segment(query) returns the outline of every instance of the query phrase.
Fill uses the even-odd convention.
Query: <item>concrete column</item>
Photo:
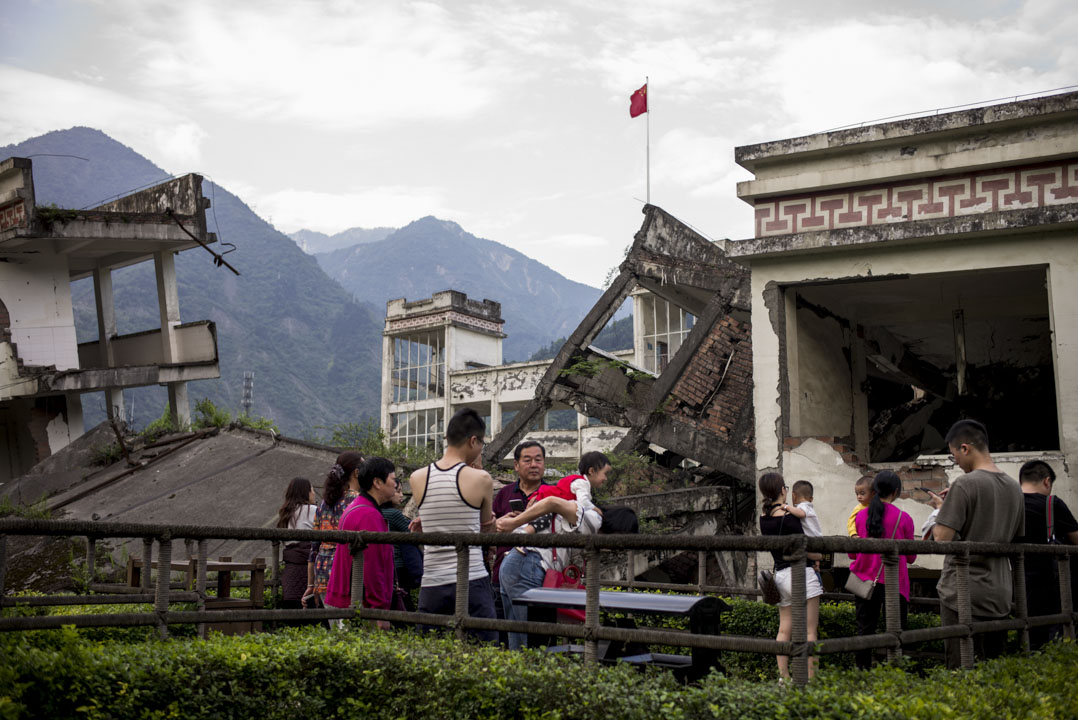
[[[641,368],[645,367],[646,349],[643,342],[644,332],[644,325],[642,295],[634,293],[632,296],[633,304],[633,316],[634,364]]]
[[[393,394],[392,375],[394,364],[394,337],[387,335],[383,335],[382,372],[380,426],[387,436],[390,430],[389,419],[389,406],[393,401]]]
[[[190,426],[191,420],[191,416],[186,382],[168,383],[168,392],[170,412],[175,428],[182,429]]]
[[[491,428],[488,429],[492,438],[502,431],[502,409],[500,399],[500,394],[502,378],[500,372],[495,372],[493,380],[493,392],[491,400]]]
[[[786,367],[788,383],[789,422],[789,436],[798,438],[801,434],[800,396],[798,340],[797,291],[791,288],[784,292],[785,313]]]
[[[100,353],[99,358],[100,367],[115,367],[115,360],[112,339],[117,333],[113,295],[111,268],[96,268],[93,273]]]
[[[68,439],[73,440],[81,436],[84,432],[84,423],[82,402],[80,393],[66,393],[65,398],[67,410]],[[53,448],[51,452],[55,452],[60,448]]]
[[[100,367],[116,367],[113,339],[117,333],[115,314],[111,268],[95,268],[93,275],[98,326],[99,347],[100,353],[98,362]],[[107,415],[109,419],[123,418],[125,414],[123,393],[121,388],[109,388],[105,390],[106,397]]]
[[[177,362],[179,357],[178,342],[174,328],[180,324],[180,313],[178,303],[178,292],[175,267],[175,254],[169,251],[163,251],[154,253],[154,261],[159,305],[163,363],[169,364]]]
[[[860,460],[867,463],[870,459],[870,440],[868,398],[864,390],[864,384],[867,379],[866,357],[864,349],[863,330],[860,325],[854,325],[850,331],[851,367],[851,378],[853,421],[852,429],[854,440],[854,450]]]

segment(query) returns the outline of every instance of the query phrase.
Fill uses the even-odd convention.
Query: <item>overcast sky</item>
[[[306,228],[332,233],[351,227],[400,226],[428,214],[456,221],[476,235],[507,244],[578,281],[599,287],[641,223],[645,186],[645,117],[628,118],[629,95],[650,76],[651,200],[712,238],[751,236],[751,208],[735,197],[735,183],[751,176],[732,162],[734,146],[804,134],[885,117],[1078,84],[1078,5],[1071,0],[887,2],[727,0],[590,0],[578,2],[283,2],[107,0],[96,2],[5,0],[0,22],[0,146],[75,124],[99,128],[172,173],[202,172],[237,194],[283,232]]]

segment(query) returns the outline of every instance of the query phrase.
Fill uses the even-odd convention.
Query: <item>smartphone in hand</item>
[[[510,499],[509,503],[511,511],[522,512],[525,508],[525,501],[518,498],[514,498]]]

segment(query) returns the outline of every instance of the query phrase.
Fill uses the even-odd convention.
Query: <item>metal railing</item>
[[[558,535],[362,532],[115,523],[54,520],[0,519],[0,602],[2,606],[82,605],[153,602],[153,612],[0,618],[0,632],[64,627],[155,626],[165,638],[170,624],[198,624],[200,637],[205,637],[207,623],[311,620],[355,618],[406,622],[451,629],[462,639],[467,630],[494,630],[557,636],[584,640],[585,660],[596,661],[599,640],[630,642],[789,656],[792,679],[799,685],[806,684],[811,656],[885,648],[889,660],[899,657],[904,646],[931,640],[959,638],[962,667],[973,666],[973,635],[1004,630],[1020,631],[1023,648],[1029,651],[1029,628],[1062,623],[1067,638],[1075,638],[1075,615],[1071,594],[1069,558],[1078,554],[1078,546],[1002,544],[854,538],[790,536]],[[734,635],[706,635],[680,631],[600,626],[600,554],[613,551],[627,552],[628,580],[612,583],[630,589],[657,589],[755,595],[757,590],[706,585],[706,553],[717,551],[749,552],[780,551],[791,564],[792,633],[789,641]],[[351,608],[206,610],[207,541],[212,540],[264,540],[272,543],[271,588],[277,585],[281,542],[307,541],[348,543],[352,552]],[[583,551],[586,563],[585,622],[581,625],[468,617],[469,549],[474,546],[569,547]],[[141,575],[141,593],[77,596],[3,597],[8,535],[86,537],[86,566],[93,578],[97,542],[103,538],[143,539],[143,569],[150,568],[156,543],[158,573],[154,584],[147,569]],[[885,632],[872,635],[807,641],[805,584],[806,554],[810,552],[881,553],[883,561]],[[360,607],[363,593],[363,549],[369,544],[405,544],[455,547],[457,556],[456,604],[453,616]],[[951,555],[956,574],[958,624],[913,630],[901,629],[898,573],[900,554]],[[1011,557],[1017,611],[1013,619],[973,622],[969,574],[970,554]],[[687,585],[633,581],[633,554],[642,551],[695,551],[698,555],[698,583]],[[1024,564],[1029,554],[1048,554],[1057,560],[1061,613],[1030,618],[1027,614]],[[194,592],[175,591],[170,580],[174,539],[184,539],[188,548],[197,546],[197,575]],[[173,602],[196,602],[195,611],[170,611]]]

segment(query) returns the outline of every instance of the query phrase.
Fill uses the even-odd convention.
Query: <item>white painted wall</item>
[[[77,369],[79,364],[72,306],[68,265],[65,257],[47,253],[27,255],[24,263],[0,263],[0,296],[10,313],[12,342],[16,344],[18,353],[25,365],[45,366],[54,365],[60,370]]]
[[[494,366],[502,364],[502,355],[501,338],[455,326],[450,326],[446,328],[447,338],[447,356],[448,367],[450,371],[465,369],[468,362],[474,362]]]

